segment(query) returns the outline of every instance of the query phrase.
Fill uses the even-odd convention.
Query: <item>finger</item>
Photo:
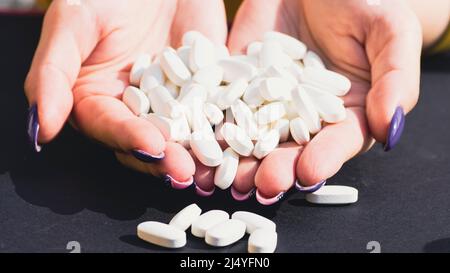
[[[30,105],[37,105],[37,113],[39,125],[39,132],[38,136],[39,142],[44,143],[48,142],[55,137],[65,123],[73,105],[72,88],[77,77],[82,62],[90,53],[94,47],[98,37],[95,26],[95,20],[92,14],[85,5],[68,5],[66,1],[54,1],[51,5],[45,16],[41,38],[25,83],[25,92]]]
[[[255,189],[255,179],[256,173],[260,165],[260,161],[254,157],[245,157],[241,158],[240,157],[237,173],[232,185],[231,189],[231,193],[234,199],[238,201],[243,201],[248,199],[254,193]]]
[[[202,0],[178,0],[178,5],[172,28],[173,45],[177,46],[181,45],[181,40],[184,33],[188,31],[195,30],[200,32],[217,44],[225,44],[227,36],[227,24],[224,4],[222,0],[210,0],[206,1]]]
[[[206,166],[202,164],[191,150],[190,153],[192,158],[193,158],[195,165],[195,170],[194,178],[196,189],[196,191],[198,195],[206,197],[206,196],[210,196],[214,193],[215,189],[214,178],[215,172],[215,168]]]
[[[364,150],[372,143],[365,115],[364,109],[359,107],[347,108],[347,118],[343,122],[326,126],[307,144],[298,161],[296,172],[299,181],[297,188],[302,191],[309,192],[312,186],[320,185],[327,179],[335,175],[345,162],[357,155],[360,151]]]
[[[387,144],[386,148],[389,148],[397,142],[402,132],[404,120],[404,113],[408,112],[416,105],[419,95],[420,69],[420,60],[422,44],[421,30],[416,18],[412,15],[403,23],[391,22],[388,15],[377,21],[377,22],[371,30],[367,42],[367,47],[368,57],[371,64],[372,74],[372,87],[367,98],[367,114],[371,132],[377,141]]]

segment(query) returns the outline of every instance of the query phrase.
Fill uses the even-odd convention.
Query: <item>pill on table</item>
[[[312,67],[305,67],[302,77],[302,83],[310,84],[317,87],[322,90],[330,93],[336,96],[342,96],[346,95],[349,91],[351,87],[351,83],[349,79],[342,75],[335,72],[329,70]]]
[[[242,238],[245,234],[246,227],[245,223],[239,220],[233,219],[229,219],[212,227],[212,228],[208,229],[205,235],[205,242],[211,246],[222,247],[230,245],[236,242]]]
[[[303,59],[303,64],[304,62],[305,67],[313,67],[321,69],[325,69],[326,68],[325,65],[322,60],[316,53],[312,51],[308,51]]]
[[[245,62],[239,60],[233,59],[225,59],[218,61],[218,65],[222,67],[224,72],[223,79],[225,82],[230,83],[235,81],[240,78],[244,78],[247,82],[251,80],[255,77],[257,73],[257,68]]]
[[[242,100],[238,99],[231,106],[231,109],[232,113],[237,125],[245,131],[248,136],[252,139],[256,139],[258,132],[258,127],[256,122],[252,111]]]
[[[250,156],[254,148],[254,145],[250,137],[246,133],[243,129],[232,123],[227,122],[223,124],[221,129],[221,133],[226,142],[234,151],[243,156]]]
[[[266,69],[274,65],[278,65],[282,66],[283,56],[284,53],[280,43],[274,40],[265,40],[260,51],[259,58],[259,65],[261,68]]]
[[[248,252],[251,253],[274,253],[277,245],[277,233],[274,231],[267,229],[258,229],[251,233],[251,234],[248,241]]]
[[[314,105],[306,91],[301,86],[297,86],[297,87],[293,89],[292,96],[295,107],[299,115],[303,119],[307,126],[311,134],[317,134],[321,129],[321,123],[319,115]]]
[[[250,43],[247,47],[246,54],[250,56],[259,56],[259,54],[261,50],[263,43],[259,41],[257,41]]]
[[[164,247],[169,248],[180,248],[186,245],[186,233],[178,228],[159,222],[150,221],[141,223],[137,227],[137,236],[141,239],[150,243]]]
[[[169,225],[177,228],[183,231],[186,231],[196,219],[200,216],[202,211],[200,207],[196,204],[191,204],[183,209],[174,216],[169,223]]]
[[[181,60],[182,60],[185,65],[185,66],[189,68],[189,58],[190,54],[191,46],[182,46],[177,49],[177,54]]]
[[[290,122],[288,119],[282,118],[283,119],[279,119],[271,124],[270,128],[276,130],[279,132],[280,138],[279,142],[285,142],[288,140],[290,133]]]
[[[136,60],[133,65],[130,72],[129,80],[131,85],[135,86],[139,86],[141,78],[144,72],[151,64],[151,56],[148,54],[141,54]]]
[[[191,48],[189,58],[189,67],[191,71],[196,72],[200,69],[216,62],[215,48],[211,41],[205,37],[197,37],[194,41]]]
[[[291,91],[294,86],[286,80],[282,78],[276,77],[270,77],[263,80],[260,84],[260,93],[263,98],[268,101],[285,100],[291,100]]]
[[[283,103],[281,102],[272,102],[261,107],[255,114],[255,118],[258,124],[262,125],[271,123],[281,118],[286,115],[286,110]]]
[[[338,205],[349,204],[357,202],[358,198],[358,190],[352,187],[344,186],[331,185],[327,185],[322,187],[318,190],[313,193],[306,194],[306,200],[311,203],[318,204],[334,205]]]
[[[265,78],[259,78],[252,80],[245,91],[245,92],[242,99],[245,103],[251,107],[257,107],[263,104],[264,100],[264,99],[261,95],[259,90],[260,84],[264,79]]]
[[[204,67],[200,69],[195,73],[193,77],[193,81],[202,85],[211,86],[219,86],[222,81],[223,77],[223,68],[217,65],[210,65]]]
[[[248,86],[248,84],[246,80],[242,78],[241,78],[229,84],[222,94],[218,100],[217,105],[223,110],[224,110],[229,107],[244,94],[245,91]]]
[[[246,225],[246,231],[249,235],[258,229],[266,229],[272,231],[276,231],[276,224],[272,221],[260,215],[251,212],[245,211],[237,211],[232,214],[231,219],[235,219],[243,221]]]
[[[205,130],[193,132],[190,139],[190,145],[192,150],[200,162],[206,166],[215,167],[221,164],[223,160],[223,153],[221,148],[219,144],[213,135]]]
[[[181,86],[185,83],[191,79],[191,73],[189,70],[177,54],[172,48],[166,48],[162,53],[160,57],[160,63],[161,67],[168,79],[177,85]]]
[[[197,31],[189,31],[185,33],[182,38],[182,45],[185,46],[192,46],[192,45],[197,38],[204,38],[204,35],[201,33]]]
[[[230,215],[226,212],[221,210],[211,210],[207,212],[206,212],[198,217],[192,224],[191,227],[191,233],[195,236],[200,238],[204,238],[207,231],[218,224],[219,224],[228,220]]]
[[[212,125],[216,125],[223,121],[224,117],[224,115],[222,111],[214,104],[210,103],[206,103],[204,106],[203,110],[208,120]]]
[[[280,135],[278,131],[273,129],[266,133],[261,135],[256,143],[253,151],[253,155],[258,159],[262,159],[275,149],[278,145],[280,141]]]
[[[229,147],[223,153],[223,160],[222,164],[217,167],[215,171],[214,184],[221,189],[224,190],[231,186],[236,176],[238,168],[239,162],[239,156],[233,149]]]
[[[123,101],[134,114],[138,116],[144,113],[148,113],[150,108],[150,104],[149,100],[145,94],[139,89],[135,87],[131,86],[128,86],[124,91],[122,98]]]
[[[264,39],[267,40],[274,40],[278,42],[282,47],[284,52],[292,58],[292,59],[297,60],[303,59],[306,53],[307,49],[307,47],[301,42],[295,38],[283,33],[273,31],[269,31],[264,34]]]
[[[290,132],[294,141],[300,145],[304,145],[306,143],[310,141],[310,133],[308,128],[306,124],[301,117],[298,117],[290,121]]]

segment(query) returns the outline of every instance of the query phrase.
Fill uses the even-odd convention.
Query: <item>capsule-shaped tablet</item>
[[[254,147],[253,154],[256,158],[261,159],[262,159],[275,149],[278,145],[280,141],[280,135],[278,131],[279,130],[271,130],[266,133],[260,136]]]
[[[153,113],[149,113],[151,114],[145,115],[146,120],[147,120],[153,124],[163,135],[166,140],[171,141],[176,141],[178,138],[178,133],[179,133],[178,129],[175,125],[175,121],[174,123],[173,120]]]
[[[179,57],[183,62],[188,69],[189,67],[189,58],[190,54],[191,46],[182,46],[177,49],[177,54]]]
[[[204,37],[197,37],[194,41],[192,45],[189,57],[189,67],[191,71],[196,72],[201,69],[212,64],[216,61],[215,48],[210,40],[203,36]]]
[[[224,190],[231,186],[236,176],[238,168],[239,162],[239,156],[233,149],[229,147],[223,153],[223,160],[222,164],[217,167],[215,171],[214,184],[221,189]]]
[[[213,104],[217,106],[217,103],[219,99],[223,93],[226,88],[225,86],[208,86],[207,88],[206,86],[207,94],[207,102]]]
[[[195,83],[191,83],[191,84],[186,85],[181,88],[179,96],[177,99],[180,103],[186,106],[191,106],[195,104],[202,104],[207,100],[208,94],[206,89],[201,85]]]
[[[298,117],[290,121],[290,132],[292,136],[296,143],[300,144],[298,145],[303,145],[309,142],[310,140],[310,135],[309,130],[306,124],[302,118]]]
[[[140,82],[145,70],[151,65],[151,56],[148,54],[141,54],[136,60],[133,64],[130,73],[129,77],[130,76],[129,80],[131,85],[136,86],[140,86]]]
[[[248,136],[252,139],[253,139],[257,138],[258,132],[258,127],[256,122],[252,111],[242,100],[237,100],[231,107],[231,109],[232,113],[237,125],[245,131]]]
[[[263,43],[259,56],[259,66],[264,69],[266,69],[274,65],[278,65],[283,66],[286,64],[282,61],[286,60],[283,58],[284,53],[281,46],[277,41],[273,40],[265,40]]]
[[[274,253],[277,245],[277,233],[274,231],[267,229],[258,229],[252,233],[251,234],[248,241],[248,253]]]
[[[191,227],[191,233],[195,236],[200,238],[204,238],[207,231],[216,225],[226,221],[229,219],[229,215],[227,212],[220,210],[211,210],[207,212],[206,212],[198,217],[192,224]]]
[[[266,229],[272,231],[276,231],[276,224],[272,221],[260,215],[251,212],[245,211],[237,211],[232,214],[231,219],[235,219],[243,221],[246,225],[246,233],[251,234],[258,229]]]
[[[243,156],[250,156],[254,148],[254,145],[250,137],[246,133],[243,129],[232,123],[226,122],[221,129],[223,138],[226,142],[234,151]]]
[[[206,166],[215,167],[221,164],[223,160],[223,153],[221,148],[219,144],[213,135],[205,130],[193,132],[190,139],[190,145],[192,150],[196,156],[199,161]]]
[[[242,99],[248,106],[253,107],[257,107],[263,104],[264,103],[264,99],[261,95],[259,90],[260,86],[260,83],[265,79],[263,78],[258,78],[253,80],[252,80],[245,91],[245,92]]]
[[[358,190],[352,187],[344,186],[331,185],[327,185],[322,187],[318,190],[313,193],[306,194],[306,200],[311,203],[317,204],[334,205],[340,205],[349,204],[357,202],[358,198]]]
[[[211,134],[213,134],[214,133],[211,126],[209,121],[206,116],[203,110],[203,105],[201,104],[195,104],[190,108],[191,118],[191,128],[193,132],[198,131],[205,131]]]
[[[174,216],[169,223],[169,225],[177,228],[183,231],[186,231],[192,224],[192,223],[196,221],[201,214],[202,211],[200,207],[196,204],[191,204],[183,209]]]
[[[342,75],[335,72],[329,70],[312,67],[305,67],[302,77],[302,83],[310,84],[317,87],[322,90],[330,93],[336,96],[343,96],[347,94],[351,88],[351,84],[350,80],[346,77]]]
[[[297,61],[296,61],[286,68],[286,69],[290,74],[291,75],[296,79],[297,83],[301,83],[303,80],[304,66],[301,62]]]
[[[205,235],[205,242],[212,246],[218,247],[222,247],[230,245],[236,242],[242,238],[245,234],[246,227],[245,223],[239,220],[234,219],[230,219],[226,221],[216,225],[209,229],[207,231]]]
[[[184,83],[188,82],[191,78],[191,73],[184,63],[177,54],[176,51],[171,48],[166,48],[162,53],[160,57],[160,63],[161,67],[168,79],[174,83],[178,86],[182,86]]]
[[[280,143],[285,142],[288,140],[290,133],[290,122],[288,119],[282,118],[272,123],[270,127],[273,129],[278,131],[280,136],[280,140],[279,141]]]
[[[314,52],[309,50],[306,54],[303,60],[305,67],[312,67],[321,69],[325,69],[326,68],[325,65],[320,57]]]
[[[281,102],[272,102],[261,107],[255,114],[255,118],[258,124],[263,125],[271,123],[281,118],[286,115],[286,110],[283,103]]]
[[[248,82],[252,80],[257,74],[257,69],[253,66],[248,63],[238,60],[234,59],[224,59],[217,62],[217,64],[223,68],[224,73],[223,77],[223,81],[230,83],[235,81],[241,78]]]
[[[152,111],[157,114],[166,117],[171,118],[175,118],[179,117],[183,113],[181,105],[178,102],[174,100],[169,91],[163,86],[157,86],[149,91],[147,94],[148,99],[150,100],[151,106]]]
[[[300,86],[293,89],[292,96],[293,100],[292,100],[299,115],[303,119],[307,126],[311,134],[315,134],[321,130],[321,123],[319,115],[314,105],[306,91]]]
[[[150,108],[150,104],[149,100],[143,92],[137,88],[132,86],[128,86],[124,91],[122,98],[122,100],[134,114],[138,116],[141,114],[148,113]]]
[[[140,82],[140,89],[145,93],[149,92],[150,90],[158,85],[164,85],[165,81],[165,77],[163,72],[161,69],[160,64],[159,62],[155,62],[145,69],[145,70],[142,75]]]
[[[306,85],[302,85],[303,89],[307,92],[315,106],[319,114],[320,118],[322,118],[325,122],[330,123],[337,123],[342,121],[346,119],[346,110],[344,106],[343,100],[326,92],[322,91],[315,87]]]
[[[209,86],[219,86],[222,81],[223,77],[223,68],[217,65],[210,65],[204,67],[200,69],[194,74],[193,81],[202,85]]]
[[[290,68],[285,68],[278,65],[273,65],[268,68],[265,73],[264,76],[269,77],[274,77],[281,78],[288,82],[292,85],[292,87],[298,84],[298,80],[288,69]],[[292,66],[296,66],[294,63]]]
[[[245,91],[248,86],[248,84],[246,80],[242,78],[240,78],[228,85],[227,87],[222,94],[217,103],[220,109],[224,110],[228,108],[237,100],[243,95]]]
[[[278,42],[282,47],[284,52],[291,58],[295,60],[299,60],[304,58],[305,54],[306,54],[307,48],[304,44],[295,38],[283,33],[273,31],[269,31],[264,34],[264,39],[267,40],[274,40]]]
[[[141,239],[150,243],[164,247],[169,248],[180,248],[186,245],[186,233],[178,228],[159,222],[149,221],[141,223],[137,227],[137,236]]]
[[[176,99],[178,97],[179,93],[179,87],[175,85],[175,84],[170,81],[167,81],[164,85],[164,86],[172,97],[172,98]]]
[[[210,124],[215,125],[216,125],[222,122],[224,118],[224,115],[222,111],[214,104],[210,103],[206,103],[203,109],[205,115],[210,123]]]
[[[259,90],[261,95],[266,101],[287,100],[291,100],[291,92],[293,85],[286,80],[282,78],[276,77],[270,77],[263,80],[260,84]]]

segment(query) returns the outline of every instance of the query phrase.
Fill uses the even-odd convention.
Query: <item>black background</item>
[[[195,202],[204,210],[223,209],[229,212],[245,209],[267,216],[276,222],[279,236],[277,252],[369,252],[366,248],[368,241],[379,241],[382,252],[450,252],[450,121],[450,96],[449,57],[443,55],[427,59],[423,66],[421,102],[407,118],[406,130],[401,143],[391,153],[384,153],[379,144],[366,154],[349,162],[329,183],[354,186],[360,190],[360,200],[352,206],[321,207],[308,204],[301,193],[291,193],[283,201],[272,207],[260,206],[254,199],[241,203],[234,201],[228,192],[217,191],[212,198],[197,197],[192,189],[176,191],[164,185],[160,180],[128,170],[116,162],[112,152],[84,138],[68,126],[54,142],[45,146],[40,154],[33,153],[27,143],[26,128],[27,103],[23,94],[23,82],[39,36],[41,17],[23,17],[1,16],[0,21],[0,71],[2,87],[0,93],[1,144],[0,155],[0,252],[69,252],[66,248],[68,241],[79,241],[82,252],[170,252],[140,241],[135,235],[137,224],[145,220],[169,221],[172,215],[188,204]],[[177,252],[246,252],[246,239],[227,248],[217,249],[206,246],[201,240],[188,236],[188,245]]]

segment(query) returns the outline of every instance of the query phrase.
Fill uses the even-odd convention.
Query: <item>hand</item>
[[[45,17],[41,39],[25,84],[26,93],[30,105],[38,105],[31,108],[31,139],[36,143],[47,143],[55,137],[71,114],[73,125],[88,136],[112,148],[122,163],[135,169],[155,175],[168,174],[177,181],[190,181],[195,171],[195,166],[190,155],[182,146],[175,143],[167,143],[157,128],[147,121],[137,117],[122,103],[121,98],[124,88],[129,85],[129,71],[136,57],[144,52],[154,55],[169,45],[178,47],[185,32],[191,30],[199,30],[216,43],[226,43],[227,29],[223,4],[221,0],[135,0],[131,1],[113,0],[81,1],[81,5],[70,5],[69,1],[55,0],[51,5]],[[165,157],[157,164],[148,164],[161,158]]]
[[[298,180],[297,188],[303,191],[311,191],[316,189],[337,172],[345,162],[371,147],[374,139],[385,144],[387,149],[392,148],[399,139],[402,129],[403,115],[402,109],[407,113],[415,106],[419,94],[420,60],[422,43],[421,30],[418,20],[406,1],[398,0],[381,2],[387,5],[371,6],[366,1],[358,0],[339,1],[335,0],[246,0],[240,8],[229,38],[230,51],[235,52],[243,51],[250,42],[262,39],[263,33],[269,30],[277,30],[298,38],[307,44],[309,48],[321,56],[329,69],[342,73],[352,80],[352,89],[344,99],[347,110],[347,119],[341,123],[327,126],[305,147],[288,144],[272,153],[260,163],[254,158],[246,159],[242,161],[232,191],[242,193],[235,196],[244,198],[253,187],[257,187],[257,197],[260,202],[267,204],[275,202]]]

